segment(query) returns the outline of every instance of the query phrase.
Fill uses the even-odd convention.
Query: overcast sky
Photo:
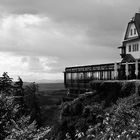
[[[71,66],[92,64],[107,63],[120,61],[119,50],[116,48],[121,45],[126,27],[129,21],[140,8],[140,0],[0,0],[0,73],[1,75],[4,71],[8,72],[11,77],[15,78],[19,75],[25,81],[33,81],[37,82],[43,79],[52,80],[63,79],[63,72],[66,66]]]

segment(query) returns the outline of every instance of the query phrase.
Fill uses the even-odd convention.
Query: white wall
[[[126,54],[130,54],[136,59],[140,58],[140,41],[133,41],[135,42],[127,43],[126,46]],[[138,42],[139,46],[139,51],[132,51],[133,50],[132,46],[134,45],[132,44],[137,44]],[[131,51],[130,53],[129,51],[129,45],[131,45]]]

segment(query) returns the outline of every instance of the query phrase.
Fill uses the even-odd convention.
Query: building
[[[121,46],[119,47],[120,51],[121,58],[121,62],[116,63],[112,63],[96,65],[81,66],[75,67],[69,67],[65,68],[64,77],[64,81],[65,87],[69,89],[72,93],[74,91],[79,92],[84,90],[88,90],[90,87],[89,85],[90,81],[97,80],[123,80],[136,79],[140,79],[140,13],[136,13],[135,15],[128,24],[127,27],[125,34],[124,39]]]
[[[130,21],[127,26],[127,28],[125,34],[124,39],[122,43],[122,46],[119,47],[120,51],[120,54],[122,59],[121,64],[126,66],[122,66],[122,69],[125,69],[125,75],[127,79],[129,79],[140,78],[139,76],[140,70],[139,61],[140,63],[140,13],[136,13],[135,15]],[[124,67],[126,68],[123,68]]]

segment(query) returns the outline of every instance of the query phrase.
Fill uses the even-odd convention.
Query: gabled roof
[[[132,18],[132,20],[128,23],[125,35],[124,40],[128,39],[127,38],[127,32],[130,24],[134,23],[134,24],[136,27],[138,33],[139,39],[140,37],[140,13],[136,13],[134,18]]]

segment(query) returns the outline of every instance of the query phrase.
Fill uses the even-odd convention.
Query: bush
[[[140,115],[139,100],[139,96],[138,98],[135,94],[123,99],[119,99],[115,105],[111,108],[109,113],[105,113],[104,116],[103,123],[100,123],[100,125],[96,127],[96,133],[94,133],[95,137],[95,139],[119,139],[117,140],[126,139],[134,139],[132,138],[140,139],[139,127],[140,125]],[[94,129],[95,131],[95,128]]]

